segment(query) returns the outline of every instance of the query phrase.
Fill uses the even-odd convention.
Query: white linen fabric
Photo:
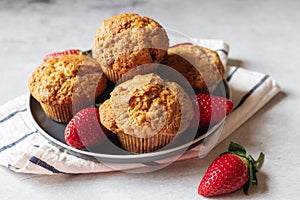
[[[111,164],[107,165],[101,162],[94,161],[77,157],[55,146],[39,133],[37,129],[32,123],[29,116],[29,110],[26,103],[28,95],[23,95],[0,106],[0,165],[4,166],[13,171],[22,173],[43,174],[71,173],[72,174],[105,172],[119,170],[128,170],[149,167],[149,163],[119,164]],[[234,105],[234,111],[226,118],[221,134],[216,136],[215,146],[227,137],[232,133],[280,91],[278,84],[268,75],[248,70],[234,66],[226,66],[228,58],[229,45],[220,40],[205,40],[195,39],[196,43],[216,51],[219,55],[226,70],[226,77]],[[206,155],[211,149],[205,147],[211,145],[206,145],[205,142],[187,151],[176,160],[183,160],[198,157],[200,158]],[[169,158],[154,162],[157,164],[165,163]]]

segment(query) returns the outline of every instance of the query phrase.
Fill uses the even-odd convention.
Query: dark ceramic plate
[[[73,155],[86,159],[109,163],[144,163],[156,161],[166,158],[179,155],[191,148],[201,144],[208,136],[213,134],[222,130],[222,125],[224,120],[215,125],[204,130],[188,130],[178,136],[173,142],[159,150],[154,152],[142,154],[133,154],[126,151],[122,148],[115,134],[110,134],[109,138],[110,139],[100,145],[91,147],[87,149],[75,149],[66,144],[64,137],[64,131],[66,124],[59,123],[52,120],[46,116],[39,103],[30,95],[28,97],[28,106],[31,116],[32,121],[41,134],[53,144],[65,151]],[[214,92],[215,95],[221,96],[229,98],[230,94],[226,82],[219,84],[219,85]]]

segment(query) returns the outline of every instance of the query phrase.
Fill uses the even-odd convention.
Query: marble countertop
[[[265,163],[258,174],[259,186],[255,189],[251,189],[246,197],[241,190],[217,199],[299,199],[300,191],[300,160],[297,155],[300,150],[298,143],[300,136],[297,126],[300,120],[300,92],[297,86],[300,82],[299,75],[300,60],[298,55],[300,51],[300,16],[299,12],[300,4],[298,0],[285,1],[273,0],[253,0],[239,1],[233,0],[219,1],[192,0],[188,1],[174,0],[162,0],[158,1],[142,0],[101,0],[81,1],[77,0],[69,1],[47,0],[1,0],[0,5],[0,84],[1,92],[0,105],[27,92],[27,80],[31,73],[41,62],[43,55],[53,51],[71,48],[90,49],[95,32],[102,20],[120,13],[133,12],[152,17],[168,28],[182,32],[192,37],[221,39],[230,44],[229,64],[269,74],[279,83],[283,91],[247,122],[228,138],[218,145],[203,159],[197,158],[175,163],[158,171],[141,174],[132,174],[120,172],[80,175],[59,175],[51,176],[14,173],[4,167],[0,167],[0,199],[58,199],[166,199],[202,199],[197,194],[197,187],[209,163],[218,155],[226,150],[230,140],[244,145],[248,151],[256,157],[261,150],[266,154]]]

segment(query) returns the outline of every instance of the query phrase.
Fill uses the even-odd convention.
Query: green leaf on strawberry
[[[210,164],[207,171],[201,181],[198,188],[198,194],[207,197],[225,194],[233,192],[243,187],[243,188],[246,195],[250,184],[254,187],[258,186],[257,185],[257,179],[256,174],[260,165],[262,165],[264,158],[264,154],[260,153],[259,157],[256,161],[251,155],[246,155],[246,151],[241,145],[231,142],[229,146],[228,151],[223,153]]]

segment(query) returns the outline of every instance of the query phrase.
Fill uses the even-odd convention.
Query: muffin
[[[119,128],[118,127],[115,120],[115,115],[112,108],[111,104],[111,100],[110,99],[107,99],[100,105],[99,109],[99,113],[101,117],[100,119],[101,123],[105,128],[114,133],[122,133],[123,131]]]
[[[161,63],[174,69],[183,75],[187,80],[196,93],[211,93],[215,88],[222,79],[223,81],[225,71],[223,66],[218,55],[215,51],[199,46],[187,43],[178,45],[168,48],[168,56]],[[175,77],[170,76],[170,80],[171,79]]]
[[[95,36],[92,51],[92,55],[100,64],[105,74],[112,82],[116,82],[120,80],[123,75],[126,80],[134,75],[152,72],[156,69],[155,63],[160,63],[165,56],[169,45],[169,39],[165,30],[159,23],[148,17],[142,17],[137,14],[121,14],[103,21],[101,26],[98,29]],[[149,63],[154,63],[150,66]]]
[[[121,144],[124,148],[130,152],[137,153],[145,153],[154,151],[159,149],[170,143],[176,136],[186,130],[194,114],[193,106],[189,97],[181,87],[177,83],[164,80],[156,74],[151,73],[144,75],[137,75],[132,79],[118,85],[111,93],[111,97],[99,106],[100,122],[108,129],[117,134]]]
[[[60,58],[55,58],[48,60],[39,66],[32,74],[29,80],[29,90],[31,94],[40,104],[47,116],[56,121],[64,123],[68,122],[76,112],[86,107],[93,106],[95,102],[95,98],[103,93],[107,85],[107,80],[101,69],[99,63],[90,57],[83,55],[66,55]]]

